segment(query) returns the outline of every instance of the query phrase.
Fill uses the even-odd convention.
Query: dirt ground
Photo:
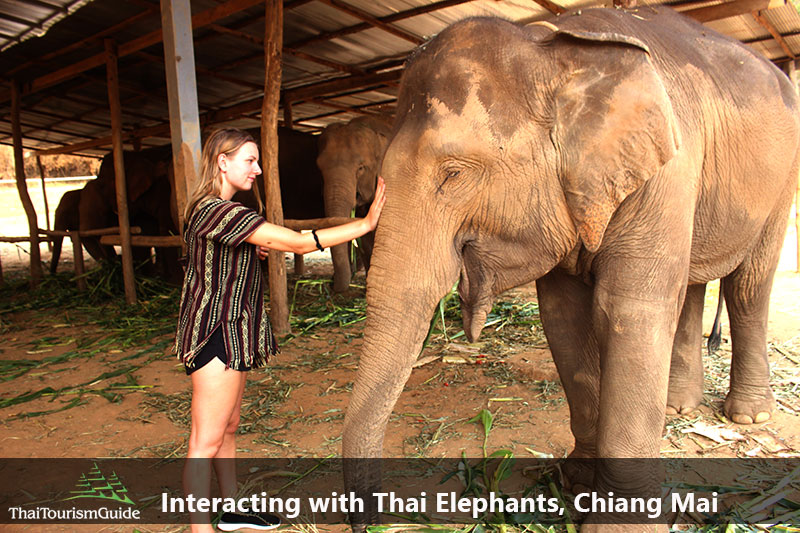
[[[110,325],[97,317],[107,313],[73,304],[16,309],[10,301],[0,314],[0,447],[5,458],[181,457],[186,451],[190,383],[179,363],[170,354],[172,317],[166,316],[154,330],[137,331],[133,316],[125,334],[119,320]],[[535,287],[530,285],[506,293],[498,300],[514,319],[502,319],[487,328],[479,342],[469,345],[454,329],[434,335],[395,407],[386,436],[385,456],[399,457],[480,457],[485,431],[473,419],[483,408],[495,417],[487,449],[510,449],[516,457],[564,457],[572,448],[568,408],[535,313]],[[246,391],[237,453],[242,457],[323,457],[341,454],[341,430],[363,334],[363,321],[345,327],[321,325],[288,341],[266,370],[251,373]],[[730,360],[730,343],[725,319],[723,350],[706,360],[705,400],[699,411],[685,417],[668,417],[662,444],[663,457],[800,457],[800,401],[796,393],[800,378],[800,275],[784,267],[776,277],[770,320],[769,355],[778,406],[771,420],[750,426],[734,425],[721,416]],[[325,257],[310,261],[306,281],[298,285],[298,302],[304,299],[336,311],[363,301],[363,274],[356,277],[352,291],[344,297],[328,298],[321,280],[332,277],[332,265]],[[6,246],[2,258],[6,279],[25,276],[27,256]],[[716,299],[714,285],[707,296],[705,334],[710,330]],[[42,390],[40,397],[20,403],[9,401]],[[165,295],[156,295],[143,306],[164,305]],[[66,248],[61,272],[69,271],[71,250]],[[179,526],[157,526],[153,531],[179,531]],[[36,525],[12,530],[45,531]],[[84,531],[126,528],[75,528]],[[297,323],[302,327],[314,321],[313,317]],[[20,360],[33,364],[21,371]],[[109,315],[118,307],[108,303]],[[735,435],[720,433],[724,429],[735,431]],[[300,278],[291,278],[290,289]]]

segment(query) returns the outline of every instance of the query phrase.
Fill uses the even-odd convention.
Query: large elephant
[[[357,217],[366,215],[373,198],[379,169],[391,130],[392,118],[381,116],[365,116],[354,119],[347,123],[333,124],[324,129],[319,139],[319,154],[316,160],[324,181],[325,214],[329,217],[349,217],[355,208]],[[342,292],[348,289],[352,275],[349,246],[344,244],[330,248],[334,269],[334,292]],[[371,232],[361,238],[360,254],[365,267],[368,271],[374,236]]]
[[[471,341],[479,336],[495,294],[536,279],[543,326],[569,402],[575,458],[657,457],[667,404],[680,411],[703,391],[699,317],[706,282],[720,277],[729,312],[733,353],[730,390],[723,409],[735,421],[745,423],[768,419],[774,402],[769,382],[765,340],[769,297],[797,178],[800,125],[796,92],[787,77],[768,61],[739,43],[664,8],[586,9],[525,27],[497,19],[475,18],[455,24],[415,52],[402,76],[395,128],[381,170],[387,184],[387,202],[379,224],[367,285],[368,315],[360,364],[344,424],[343,457],[380,457],[388,417],[410,373],[436,304],[458,279],[465,333]],[[658,493],[659,478],[652,470],[604,461],[596,464],[588,481],[599,492],[613,491],[620,497]],[[376,473],[363,466],[345,471],[348,490],[367,491]],[[683,369],[669,390],[670,367]],[[374,516],[355,516],[356,523]]]

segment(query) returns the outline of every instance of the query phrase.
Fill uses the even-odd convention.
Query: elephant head
[[[357,118],[345,124],[334,124],[327,127],[320,136],[317,164],[322,173],[324,185],[325,214],[329,217],[349,217],[353,209],[366,211],[373,198],[379,169],[391,130],[391,117],[366,116]],[[352,274],[347,244],[343,244],[332,248],[331,253],[334,266],[334,291],[339,292],[347,290]],[[365,266],[368,270],[371,251],[372,235],[362,237],[363,258]]]
[[[539,25],[521,27],[502,20],[477,18],[453,25],[410,57],[401,82],[394,132],[380,170],[387,183],[387,202],[378,227],[367,287],[368,314],[361,361],[345,423],[342,454],[346,457],[379,457],[387,419],[419,352],[436,304],[457,280],[465,331],[471,342],[478,338],[494,296],[512,287],[538,279],[560,264],[602,248],[605,229],[618,206],[660,170],[675,154],[678,142],[673,109],[644,44],[630,37],[606,33],[563,31]],[[360,491],[358,476],[348,474],[350,484]],[[597,41],[602,41],[603,53],[592,47]]]

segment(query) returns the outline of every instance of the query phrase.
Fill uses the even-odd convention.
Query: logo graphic
[[[76,485],[76,490],[70,491],[71,496],[64,499],[64,501],[82,498],[105,499],[133,505],[135,504],[127,495],[127,490],[114,471],[108,478],[100,471],[100,469],[95,461],[92,469],[86,474],[82,474]]]

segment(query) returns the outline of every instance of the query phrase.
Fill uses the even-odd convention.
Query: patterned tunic
[[[245,241],[265,220],[254,211],[238,203],[211,197],[200,202],[190,218],[185,236],[188,260],[183,287],[175,349],[178,358],[191,368],[195,356],[205,345],[218,327],[222,328],[223,341],[226,348],[227,367],[236,369],[264,367],[269,356],[279,351],[265,310],[261,271],[256,246]]]

